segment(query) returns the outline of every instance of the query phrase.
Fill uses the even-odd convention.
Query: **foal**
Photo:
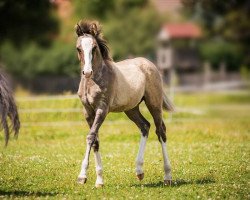
[[[87,138],[87,146],[85,156],[82,163],[81,171],[78,177],[78,182],[82,184],[86,183],[87,179],[87,170],[89,162],[89,157],[92,146],[94,150],[97,177],[96,182],[96,187],[103,186],[102,168],[101,157],[99,151],[99,144],[98,131],[106,116],[110,112],[123,112],[137,125],[141,132],[141,137],[139,150],[136,162],[136,174],[139,180],[143,179],[144,175],[142,167],[145,147],[149,132],[150,124],[141,114],[139,108],[139,104],[144,100],[148,109],[153,117],[159,142],[161,143],[164,162],[164,169],[165,173],[164,180],[164,184],[171,184],[171,170],[170,163],[167,152],[166,141],[166,128],[162,118],[162,108],[171,111],[173,110],[173,105],[163,93],[162,82],[159,72],[154,64],[144,58],[138,58],[125,60],[117,63],[113,62],[110,56],[106,41],[101,37],[101,29],[97,22],[85,21],[81,21],[74,27],[78,36],[76,46],[78,53],[78,57],[81,63],[81,80],[79,85],[78,94],[84,106],[84,114],[90,129]]]

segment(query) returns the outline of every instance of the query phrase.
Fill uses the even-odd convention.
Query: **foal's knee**
[[[96,140],[93,145],[94,152],[99,151],[99,142],[100,141]]]
[[[88,144],[92,146],[95,142],[96,140],[96,134],[94,133],[89,133],[87,136],[87,140],[86,138],[87,144]]]

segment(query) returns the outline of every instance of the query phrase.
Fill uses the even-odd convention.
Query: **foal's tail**
[[[167,97],[165,93],[163,91],[163,109],[167,110],[165,111],[174,112],[175,111],[175,107],[171,100]]]
[[[16,137],[17,137],[20,128],[20,124],[18,112],[16,104],[12,95],[12,91],[8,79],[4,76],[2,71],[0,71],[0,132],[2,127],[3,130],[5,135],[5,145],[9,144],[8,143],[10,131],[13,131]],[[6,118],[10,118],[11,128],[8,124],[8,119]]]

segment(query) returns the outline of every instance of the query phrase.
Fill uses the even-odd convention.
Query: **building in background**
[[[168,82],[170,79],[171,70],[175,70],[177,72],[180,84],[186,84],[185,82],[190,80],[185,80],[185,75],[199,71],[202,64],[198,53],[197,44],[202,35],[200,27],[193,23],[189,22],[190,23],[174,23],[164,24],[161,29],[157,37],[157,65],[160,70],[161,71],[166,82]]]
[[[162,26],[156,38],[157,39],[156,58],[156,64],[163,76],[164,82],[171,85],[179,86],[179,88],[188,88],[192,90],[207,89],[211,88],[225,89],[242,86],[242,80],[239,71],[228,71],[227,66],[223,59],[221,60],[219,65],[215,71],[214,66],[211,65],[210,60],[204,60],[200,54],[201,41],[207,37],[203,33],[202,28],[197,24],[191,21],[193,19],[186,18],[182,12],[184,8],[181,0],[151,0],[160,14],[168,16],[168,19]]]
[[[168,23],[164,23],[161,28],[157,36],[156,63],[163,76],[163,78],[166,83],[170,83],[171,79],[171,75],[177,75],[175,76],[178,81],[178,85],[192,84],[192,82],[200,82],[201,77],[198,75],[193,75],[202,70],[202,62],[198,50],[197,46],[199,41],[202,37],[202,32],[200,27],[196,24],[187,20],[182,14],[183,5],[181,0],[154,0],[152,1],[159,13],[168,16]]]

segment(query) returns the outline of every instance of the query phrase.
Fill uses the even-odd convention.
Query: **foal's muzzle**
[[[88,71],[83,71],[85,70],[82,71],[83,75],[85,75],[86,78],[90,78],[93,73],[93,71],[92,70]]]

